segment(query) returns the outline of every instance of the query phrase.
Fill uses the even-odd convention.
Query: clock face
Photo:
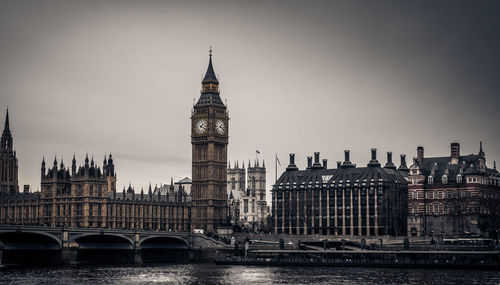
[[[195,132],[198,134],[202,134],[206,133],[207,129],[207,121],[205,119],[201,119],[197,121],[195,125]]]
[[[219,135],[223,135],[225,133],[226,129],[225,125],[223,121],[219,119],[219,120],[216,121],[216,130]]]

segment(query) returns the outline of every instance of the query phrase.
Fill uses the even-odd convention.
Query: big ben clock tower
[[[228,123],[229,119],[227,109],[219,95],[219,83],[215,75],[212,64],[212,53],[210,49],[210,56],[208,68],[202,83],[201,97],[193,108],[191,119],[192,127],[191,135],[192,147],[192,227],[195,229],[203,229],[208,232],[214,232],[218,225],[226,222],[227,200],[226,194],[227,180],[227,156],[228,134]]]

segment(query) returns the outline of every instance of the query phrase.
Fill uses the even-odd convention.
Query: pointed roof
[[[202,82],[203,84],[208,83],[213,83],[217,84],[219,83],[216,77],[212,64],[212,50],[210,47],[210,51],[209,56],[210,56],[208,68],[204,78]]]
[[[9,126],[9,118],[8,109],[7,107],[6,113],[6,117],[5,121],[4,132],[6,132],[10,131]]]

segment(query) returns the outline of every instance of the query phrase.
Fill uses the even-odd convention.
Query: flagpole
[[[277,153],[275,153],[275,185],[277,181]]]

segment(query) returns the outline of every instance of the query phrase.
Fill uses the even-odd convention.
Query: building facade
[[[9,115],[7,109],[4,129],[1,137],[0,144],[0,193],[15,193],[19,190],[18,181],[18,162],[16,157],[16,153],[13,148],[13,138],[10,130],[9,121]]]
[[[248,169],[245,169],[244,161],[240,167],[237,161],[232,168],[230,164],[227,171],[228,175],[228,182],[227,191],[229,207],[229,215],[232,221],[236,222],[241,221],[252,226],[261,225],[264,221],[268,214],[266,196],[266,169],[264,160],[261,166],[257,158],[253,165],[253,167],[249,159],[248,165]]]
[[[211,51],[208,68],[202,83],[201,96],[193,108],[191,117],[192,125],[191,137],[192,147],[192,184],[191,188],[192,198],[192,224],[195,229],[202,229],[208,232],[214,232],[218,226],[227,223],[227,197],[226,193],[227,181],[227,163],[228,127],[229,118],[227,109],[219,96],[219,84],[212,66],[212,56]]]
[[[410,167],[408,178],[409,183],[408,202],[408,231],[410,235],[417,236],[443,235],[448,236],[481,235],[485,236],[497,231],[500,227],[500,176],[495,162],[493,168],[487,168],[485,155],[481,142],[478,154],[460,155],[460,144],[452,143],[450,149],[450,155],[443,157],[424,157],[424,149],[421,145],[417,149],[417,156]]]
[[[66,168],[62,160],[59,166],[56,158],[52,167],[47,168],[43,159],[41,170],[41,192],[30,193],[26,187],[22,193],[10,193],[0,196],[0,223],[76,227],[158,230],[185,231],[190,231],[190,198],[182,188],[175,189],[173,184],[167,187],[169,191],[164,192],[157,188],[153,192],[150,186],[148,193],[141,192],[137,195],[131,185],[120,193],[116,191],[116,175],[111,154],[104,161],[102,169],[86,156],[84,165],[77,168],[75,157],[70,168]]]
[[[308,157],[308,168],[300,171],[295,164],[295,155],[290,153],[290,163],[285,171],[278,179],[272,190],[272,212],[274,224],[274,233],[279,234],[310,234],[352,236],[370,236],[385,235],[402,236],[407,234],[407,202],[408,188],[407,181],[392,162],[392,154],[388,152],[388,161],[385,167],[381,167],[376,158],[376,149],[372,149],[372,159],[367,167],[357,167],[349,161],[349,151],[345,150],[345,159],[343,163],[337,161],[337,169],[328,169],[326,158],[321,165],[319,158],[319,153],[315,153],[313,164],[312,157]]]
[[[102,168],[86,156],[84,165],[77,167],[76,160],[74,156],[70,167],[66,167],[62,159],[59,164],[55,158],[52,166],[47,166],[43,158],[41,166],[41,192],[31,192],[28,185],[24,185],[22,193],[17,190],[17,180],[18,174],[17,161],[13,147],[13,141],[9,126],[9,118],[7,114],[1,142],[1,167],[2,179],[0,195],[0,223],[7,224],[24,224],[58,226],[133,229],[185,231],[190,231],[191,200],[182,186],[169,185],[167,192],[156,189],[153,193],[151,186],[147,195],[142,191],[138,194],[130,187],[119,194],[116,190],[116,174],[112,154],[104,158]]]

